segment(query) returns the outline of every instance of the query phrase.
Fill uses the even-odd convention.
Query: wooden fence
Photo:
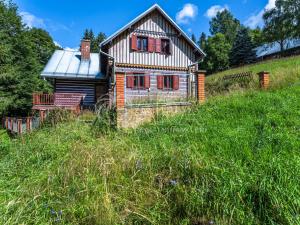
[[[2,124],[3,128],[13,134],[22,134],[30,132],[35,129],[36,129],[40,126],[41,122],[39,117],[21,117],[23,118],[17,117],[6,117],[2,119]]]
[[[252,79],[253,75],[254,74],[250,71],[246,72],[242,72],[237,74],[229,75],[224,76],[223,79],[224,81],[233,80],[239,80]]]

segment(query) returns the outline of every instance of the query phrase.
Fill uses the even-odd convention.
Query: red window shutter
[[[155,45],[156,49],[155,47],[157,53],[161,53],[161,39],[159,38],[157,39],[156,40],[156,47]]]
[[[178,90],[179,88],[179,76],[177,75],[173,75],[173,90]]]
[[[157,75],[157,89],[163,89],[163,76],[159,75],[158,77]]]
[[[131,38],[131,49],[135,51],[137,50],[137,36],[133,34]]]
[[[145,88],[150,88],[150,75],[145,75],[144,77],[145,81],[144,79],[145,83]]]
[[[156,45],[155,41],[157,41],[153,38],[149,37],[148,40],[148,52],[154,52],[155,50],[155,43]]]
[[[126,77],[126,87],[129,88],[133,88],[134,86],[134,76],[130,75]]]

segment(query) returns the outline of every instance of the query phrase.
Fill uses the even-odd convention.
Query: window
[[[131,75],[127,75],[126,78],[126,86],[127,88],[136,89],[145,89],[150,88],[150,75],[138,74],[135,74]]]
[[[161,53],[166,54],[170,54],[170,40],[168,39],[162,39],[161,42]]]
[[[161,75],[157,76],[157,88],[161,90],[178,90],[179,88],[179,76],[177,75]]]
[[[148,51],[148,38],[146,37],[144,37],[140,36],[142,37],[137,37],[137,50],[142,51]]]
[[[173,76],[164,76],[163,79],[164,77],[163,82],[163,89],[169,90],[173,88]]]
[[[133,76],[133,88],[136,89],[144,89],[145,87],[145,77],[143,76]]]

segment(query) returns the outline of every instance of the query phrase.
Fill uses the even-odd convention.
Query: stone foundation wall
[[[135,128],[142,124],[147,122],[151,122],[154,119],[156,115],[161,114],[168,116],[169,115],[174,115],[174,114],[183,112],[188,108],[190,107],[190,103],[185,105],[172,105],[141,107],[135,107],[120,109],[117,112],[117,121],[118,127],[125,128]]]

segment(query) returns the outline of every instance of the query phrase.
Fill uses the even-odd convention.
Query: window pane
[[[134,76],[134,87],[137,88],[138,86],[138,76]]]
[[[138,47],[137,45],[138,50],[142,50],[141,49],[142,45],[141,47],[142,42],[141,44],[141,38],[137,38],[137,43]]]
[[[140,79],[139,82],[140,87],[144,87],[144,76],[139,76]]]
[[[143,38],[143,50],[146,51],[147,51],[148,47],[148,39],[147,38]]]

